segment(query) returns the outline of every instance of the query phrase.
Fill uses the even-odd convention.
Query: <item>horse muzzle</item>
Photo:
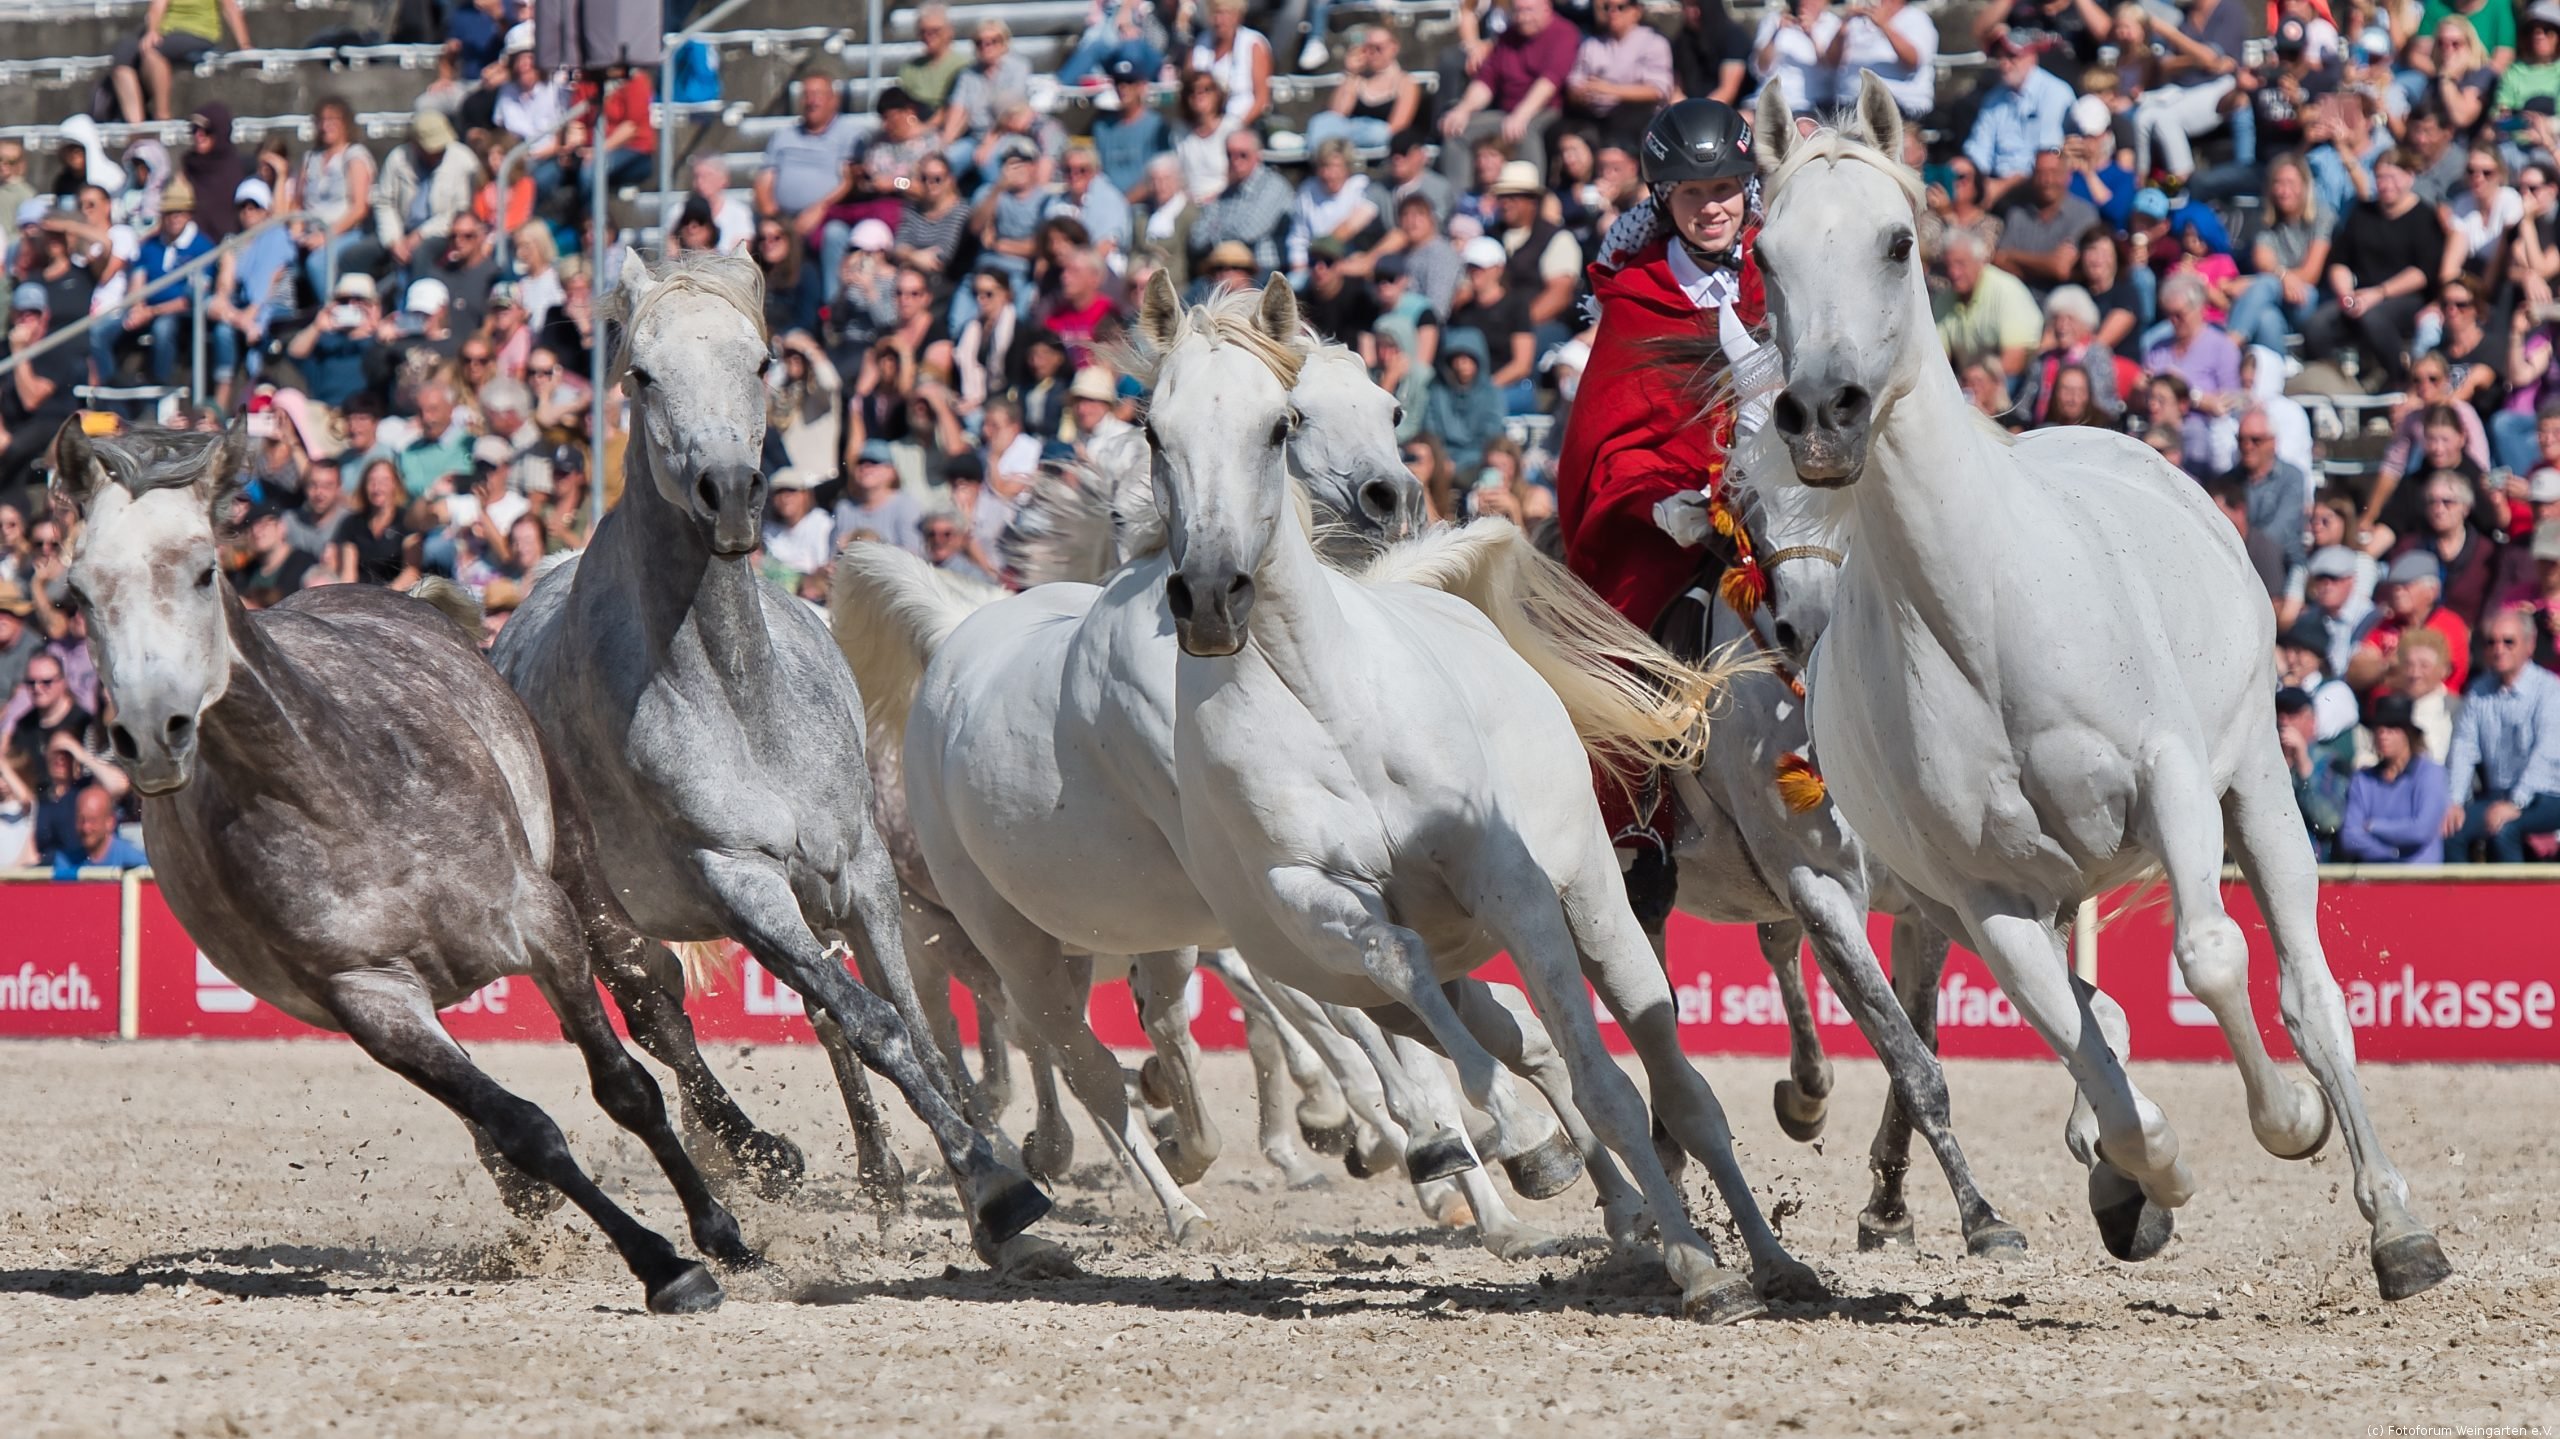
[[[1834,490],[1855,482],[1864,466],[1874,413],[1873,398],[1865,388],[1854,384],[1831,385],[1803,383],[1791,386],[1772,403],[1771,420],[1785,440],[1793,469],[1803,484]]]
[[[1178,571],[1167,578],[1167,602],[1174,619],[1178,644],[1184,653],[1195,657],[1221,657],[1235,655],[1245,644],[1248,621],[1255,594],[1251,576],[1239,572],[1222,584],[1195,585]]]
[[[697,477],[691,491],[698,519],[704,525],[709,548],[721,558],[738,558],[750,553],[760,544],[766,484],[760,471],[752,466],[723,466],[707,469]]]
[[[109,739],[116,756],[136,790],[147,796],[164,796],[183,788],[190,782],[197,751],[197,726],[193,715],[174,714],[156,723],[129,714],[120,717],[110,729]]]

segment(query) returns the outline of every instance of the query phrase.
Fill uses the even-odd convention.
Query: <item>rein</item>
[[[1763,558],[1756,554],[1750,532],[1730,510],[1721,483],[1710,494],[1710,521],[1715,531],[1732,545],[1736,557],[1717,587],[1719,599],[1740,619],[1756,650],[1764,657],[1799,702],[1807,696],[1804,681],[1762,629],[1759,618],[1770,602],[1769,572],[1781,564],[1798,559],[1820,559],[1838,568],[1844,563],[1841,553],[1829,547],[1809,544],[1785,547]],[[1783,802],[1791,812],[1803,813],[1823,804],[1828,794],[1817,766],[1804,754],[1789,752],[1777,758],[1772,776]]]

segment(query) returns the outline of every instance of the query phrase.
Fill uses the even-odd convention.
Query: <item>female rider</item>
[[[1672,355],[1706,353],[1710,379],[1751,346],[1745,331],[1763,319],[1763,286],[1752,252],[1755,146],[1751,123],[1730,105],[1694,97],[1666,108],[1645,132],[1640,162],[1650,195],[1612,226],[1588,272],[1599,315],[1596,337],[1566,428],[1557,475],[1559,530],[1568,567],[1623,616],[1648,633],[1698,577],[1704,555],[1689,524],[1670,534],[1656,517],[1658,505],[1717,485],[1734,431],[1733,405],[1720,400],[1700,423],[1700,379],[1667,362]],[[1668,791],[1652,773],[1599,777],[1601,805],[1627,870],[1629,903],[1658,945],[1674,896]]]

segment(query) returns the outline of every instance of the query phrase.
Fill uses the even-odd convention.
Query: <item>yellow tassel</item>
[[[92,438],[117,435],[121,429],[121,419],[111,412],[83,410],[79,412],[81,430],[83,434]]]
[[[1828,790],[1819,771],[1802,755],[1790,752],[1781,756],[1776,764],[1776,784],[1783,801],[1791,812],[1806,812],[1823,804]]]
[[[1712,503],[1710,509],[1711,526],[1716,534],[1729,540],[1737,538],[1738,525],[1729,508],[1718,497]]]
[[[1723,602],[1737,615],[1748,616],[1757,611],[1765,600],[1767,591],[1764,577],[1757,563],[1746,557],[1727,568],[1719,584],[1719,594]]]

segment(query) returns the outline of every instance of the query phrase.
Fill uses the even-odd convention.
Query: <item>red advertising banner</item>
[[[2412,883],[2331,882],[2322,889],[2320,936],[2345,996],[2361,1056],[2368,1061],[2560,1062],[2560,972],[2544,946],[2560,914],[2560,885],[2454,878]],[[105,1035],[117,1032],[120,887],[111,883],[0,886],[0,1036]],[[1685,1048],[1697,1053],[1783,1055],[1787,1031],[1777,988],[1748,926],[1708,926],[1679,916],[1673,921],[1671,971]],[[194,946],[150,884],[140,886],[134,1033],[142,1036],[283,1037],[315,1033],[232,985]],[[2218,1028],[2176,974],[2169,910],[2161,905],[2121,919],[2100,940],[2100,982],[2128,1014],[2137,1059],[2216,1060],[2228,1057]],[[1943,1052],[1955,1057],[2042,1058],[2048,1054],[1974,956],[1958,946],[1941,981],[1937,1016]],[[798,997],[739,952],[733,978],[687,1004],[700,1036],[711,1042],[799,1043],[813,1038]],[[463,1041],[557,1038],[556,1021],[529,979],[500,980],[444,1013],[448,1028]],[[2254,1013],[2275,1054],[2290,1057],[2277,1012],[2278,977],[2267,936],[2247,889],[2232,883],[2224,897],[2251,942]],[[1242,1047],[1241,1013],[1212,977],[1199,976],[1187,1001],[1197,1039],[1207,1048]],[[1846,1010],[1806,959],[1807,985],[1826,1046],[1843,1056],[1868,1053]],[[1098,987],[1092,1007],[1097,1032],[1116,1048],[1145,1044],[1125,984]],[[1890,955],[1890,921],[1872,920],[1869,935],[1878,955]],[[974,1032],[964,994],[958,1000],[964,1032]],[[1615,1047],[1624,1043],[1603,1015],[1603,1033]],[[1496,964],[1487,977],[1508,979],[1508,964]]]
[[[118,1031],[121,917],[121,894],[116,884],[44,883],[13,885],[0,890],[6,917],[0,917],[0,1037],[114,1037]]]

